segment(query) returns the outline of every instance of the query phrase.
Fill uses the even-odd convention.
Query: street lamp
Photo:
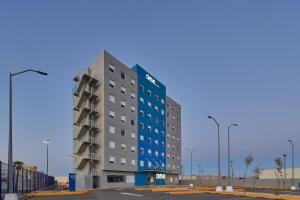
[[[236,124],[230,124],[232,125],[228,126],[228,174],[227,183],[226,192],[233,192],[232,181],[231,183],[230,172],[230,128],[234,126],[239,126]]]
[[[208,118],[213,120],[216,124],[218,129],[218,175],[217,184],[216,191],[219,192],[223,192],[223,190],[221,184],[221,176],[220,161],[220,137],[219,128],[219,124],[216,119],[211,116],[208,116]]]
[[[48,146],[50,142],[50,140],[48,139],[44,140],[43,142],[46,146],[46,174],[48,177],[48,165],[49,161],[48,156]]]
[[[201,184],[201,166],[203,165],[199,164],[198,166],[199,170],[199,184]]]
[[[294,181],[294,144],[292,140],[291,139],[287,141],[291,142],[290,143],[292,147],[292,177],[291,186],[291,190],[296,190],[296,188],[294,184],[295,184]]]
[[[30,70],[25,70],[20,72],[14,73],[10,73],[9,76],[9,132],[8,151],[8,192],[5,196],[5,200],[8,200],[17,199],[17,194],[13,193],[13,158],[12,139],[12,78],[17,75],[28,72],[34,72],[43,75],[47,76],[47,73],[40,71],[29,69]]]
[[[286,156],[288,155],[284,154],[283,157],[284,164],[283,162],[284,166],[284,189],[286,185],[286,174],[287,176],[286,167]]]
[[[231,167],[231,179],[232,181],[234,176],[233,169],[233,161],[231,159],[230,163]]]
[[[187,150],[190,154],[191,158],[191,175],[190,173],[191,177],[191,182],[192,180],[192,171],[193,163],[192,165],[193,161],[193,152],[197,151],[197,149],[190,149],[186,148],[186,152]]]

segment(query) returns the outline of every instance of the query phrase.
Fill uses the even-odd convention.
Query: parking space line
[[[120,194],[134,196],[139,196],[140,197],[144,195],[142,195],[131,193],[126,193],[120,192]]]

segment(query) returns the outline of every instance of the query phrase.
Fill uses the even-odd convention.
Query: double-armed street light
[[[186,148],[186,152],[187,150],[190,154],[191,162],[191,170],[190,168],[191,172],[190,170],[190,177],[191,175],[190,179],[192,182],[192,178],[193,164],[193,152],[197,151],[197,149],[192,149]]]
[[[22,73],[31,72],[37,73],[41,75],[47,75],[47,73],[41,71],[29,69],[28,70],[24,70],[16,73],[10,73],[9,76],[9,132],[8,151],[8,192],[5,196],[5,200],[17,199],[17,194],[13,193],[13,150],[12,145],[13,141],[12,136],[12,78],[15,76],[22,74]]]

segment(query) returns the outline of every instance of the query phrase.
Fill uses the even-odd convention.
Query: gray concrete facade
[[[166,183],[169,184],[178,184],[179,176],[181,173],[181,106],[174,100],[167,96],[166,103],[167,101],[166,108],[166,125],[167,123],[166,132],[166,146],[167,166],[167,172]]]
[[[74,125],[73,138],[74,167],[77,178],[77,184],[78,188],[103,188],[121,185],[133,186],[134,182],[134,173],[137,168],[137,129],[135,125],[137,122],[137,97],[136,75],[130,69],[108,53],[104,52],[83,74],[75,77],[77,84],[74,94],[73,103],[74,107],[73,116]],[[85,87],[92,88],[95,94],[87,94],[85,98],[83,91]],[[88,123],[95,124],[96,128],[90,127],[84,128],[83,126],[85,119]],[[85,101],[88,107],[93,107],[97,112],[84,110]],[[124,183],[116,182],[109,182],[121,178]],[[97,146],[92,142],[97,141]],[[96,96],[94,99],[90,96]]]

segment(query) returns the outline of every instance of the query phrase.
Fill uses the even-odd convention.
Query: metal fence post
[[[24,193],[24,171],[22,167],[21,171],[22,177],[21,181],[22,179],[22,196]]]
[[[0,160],[0,200],[2,197],[2,163]]]

